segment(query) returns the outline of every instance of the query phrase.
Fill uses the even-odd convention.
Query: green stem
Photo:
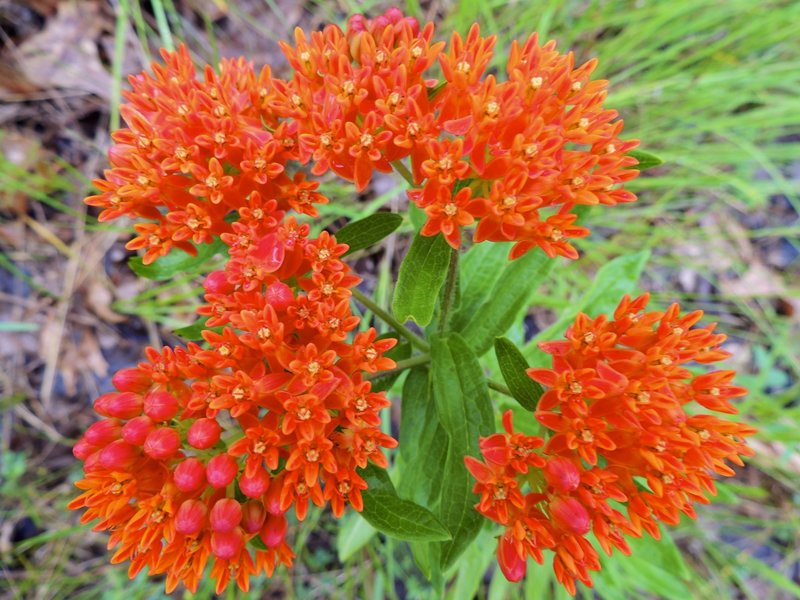
[[[438,327],[439,334],[445,333],[447,326],[447,322],[450,310],[455,299],[456,286],[459,270],[459,249],[452,248],[445,285],[444,295],[444,299]]]
[[[508,396],[513,398],[513,395],[510,390],[505,384],[489,379],[488,382],[488,386],[489,388]]]
[[[354,297],[370,310],[378,317],[391,326],[401,335],[407,339],[412,345],[423,352],[430,352],[430,346],[422,339],[412,332],[387,311],[385,310],[370,298],[357,289],[353,288],[352,291]]]
[[[370,380],[382,377],[390,376],[404,371],[417,366],[429,363],[431,359],[430,354],[424,353],[403,360],[397,361],[395,368],[387,371],[380,371],[374,374],[369,375],[365,377],[366,380]]]
[[[397,160],[390,163],[392,167],[396,170],[411,187],[415,187],[413,175],[403,162],[399,160]]]

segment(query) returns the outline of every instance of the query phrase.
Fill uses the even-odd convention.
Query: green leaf
[[[430,237],[417,233],[405,258],[400,267],[397,283],[394,292],[392,309],[399,322],[405,322],[410,319],[422,326],[428,325],[432,319],[439,291],[445,280],[451,253],[451,249],[441,234]]]
[[[538,285],[553,266],[554,260],[548,257],[542,251],[534,250],[508,264],[490,290],[487,289],[482,303],[477,309],[472,311],[469,321],[460,329],[467,343],[474,351],[477,356],[483,355],[492,345],[494,338],[506,332],[527,306]]]
[[[531,411],[535,411],[539,400],[544,391],[541,385],[530,378],[526,373],[528,363],[516,345],[505,337],[499,337],[495,339],[494,348],[501,372],[514,398],[525,408]]]
[[[399,492],[405,497],[409,497],[419,503],[432,506],[441,488],[441,473],[445,462],[448,442],[446,434],[439,421],[431,390],[429,371],[427,367],[416,367],[410,371],[403,385],[399,439],[399,451],[402,463],[398,485]]]
[[[563,311],[557,322],[537,335],[532,342],[525,347],[523,354],[534,366],[541,366],[545,359],[549,360],[549,356],[543,356],[537,347],[538,342],[560,338],[579,312],[585,312],[591,316],[612,313],[624,295],[633,293],[650,256],[649,249],[619,257],[602,266],[598,271],[592,285],[582,297]]]
[[[651,153],[642,150],[634,149],[627,153],[628,156],[632,156],[638,160],[638,164],[628,168],[641,171],[664,164],[663,159]]]
[[[354,511],[350,511],[343,516],[336,539],[337,554],[340,562],[344,563],[368,543],[377,534],[377,530],[370,525],[360,514]]]
[[[460,303],[458,309],[453,315],[450,321],[450,328],[457,331],[463,331],[464,327],[475,314],[485,300],[505,268],[509,264],[508,253],[512,245],[511,243],[492,242],[475,244],[464,254],[460,261],[459,285],[460,289]]]
[[[425,508],[411,501],[402,499],[398,495],[386,471],[370,464],[359,472],[370,488],[362,492],[364,507],[361,513],[365,520],[377,530],[397,539],[408,541],[439,541],[452,539],[450,533],[434,514]]]
[[[224,253],[227,247],[221,240],[217,239],[209,244],[195,245],[198,255],[192,256],[181,249],[174,249],[168,254],[147,265],[143,265],[142,258],[138,256],[132,257],[129,261],[130,268],[139,276],[153,280],[169,280],[179,273],[188,272],[199,272],[208,267],[208,263],[216,254]]]
[[[205,316],[196,320],[193,324],[183,327],[175,329],[173,333],[178,336],[190,341],[197,341],[202,339],[202,331],[209,329],[205,325],[209,318]]]
[[[480,435],[487,435],[494,429],[494,423],[487,383],[477,358],[463,338],[458,333],[451,333],[445,337],[434,335],[431,340],[431,372],[437,413],[449,440],[446,462],[442,476],[442,491],[437,513],[452,535],[453,540],[440,545],[440,567],[445,569],[454,563],[478,533],[484,520],[474,508],[477,498],[471,491],[474,483],[464,464],[464,456],[479,454],[478,443]]]
[[[345,256],[361,249],[369,247],[385,238],[397,229],[402,223],[403,219],[402,215],[388,212],[380,212],[347,224],[335,233],[336,240],[341,243],[349,244],[349,248]]]

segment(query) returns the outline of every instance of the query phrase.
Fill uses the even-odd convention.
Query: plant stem
[[[426,364],[430,362],[431,358],[430,354],[424,353],[402,360],[396,362],[396,367],[390,370],[380,371],[374,374],[367,375],[364,379],[371,380],[400,373],[413,367]]]
[[[445,285],[444,294],[444,299],[441,313],[438,328],[440,334],[444,333],[447,327],[447,322],[450,310],[455,299],[456,286],[459,270],[459,249],[452,248]]]
[[[395,169],[412,188],[415,187],[414,179],[412,174],[403,162],[399,160],[390,162],[391,166]]]
[[[488,387],[503,394],[513,398],[513,396],[509,388],[505,384],[488,379]]]
[[[422,339],[407,328],[388,312],[381,307],[370,298],[357,289],[352,289],[353,296],[363,304],[378,317],[391,326],[401,335],[407,339],[412,345],[423,352],[430,352],[430,346]]]

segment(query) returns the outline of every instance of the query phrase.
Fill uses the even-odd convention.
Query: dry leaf
[[[114,300],[112,292],[97,278],[93,278],[88,283],[86,290],[86,301],[89,308],[99,317],[103,320],[109,323],[122,323],[127,318],[111,310],[111,306]]]

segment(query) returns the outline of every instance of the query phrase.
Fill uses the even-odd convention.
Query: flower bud
[[[281,508],[281,495],[283,487],[283,473],[277,477],[272,479],[270,483],[269,489],[264,500],[265,507],[268,512],[273,515],[281,515],[286,511]]]
[[[139,458],[139,452],[136,447],[121,440],[117,440],[106,446],[100,453],[98,462],[101,467],[110,470],[124,470],[130,468],[135,461]]]
[[[153,383],[149,374],[136,368],[127,368],[116,372],[112,378],[112,383],[120,392],[129,392],[140,393],[149,390]]]
[[[147,456],[156,460],[165,460],[172,457],[179,450],[181,443],[180,436],[174,429],[167,427],[161,427],[150,432],[147,437],[144,444],[144,451]]]
[[[190,499],[183,502],[179,508],[175,516],[175,529],[177,533],[184,535],[193,535],[202,530],[205,524],[206,517],[208,510],[205,503],[196,499]]]
[[[266,293],[266,302],[277,311],[285,311],[294,301],[294,295],[290,287],[284,283],[280,282],[276,282],[267,286]]]
[[[583,535],[588,533],[591,524],[589,515],[584,506],[575,498],[568,497],[566,498],[558,498],[550,503],[550,513],[553,520],[557,526],[571,533],[578,535]]]
[[[206,467],[203,462],[196,458],[192,457],[185,460],[178,464],[174,470],[173,475],[173,480],[176,486],[180,491],[188,493],[196,490],[205,484]]]
[[[147,437],[154,429],[155,425],[149,417],[142,415],[127,422],[122,428],[122,439],[131,444],[141,446],[144,444]]]
[[[222,532],[231,531],[241,523],[243,513],[241,505],[235,499],[229,498],[222,498],[215,503],[210,514],[210,519],[211,529],[216,532]]]
[[[211,548],[212,552],[217,559],[224,560],[229,560],[234,558],[238,555],[244,544],[244,538],[241,528],[236,528],[232,530],[224,532],[213,532],[211,539]]]
[[[513,541],[510,536],[504,535],[499,540],[497,551],[497,560],[503,574],[509,582],[519,582],[525,575],[527,568],[527,557],[519,557]]]
[[[233,292],[235,288],[233,284],[229,282],[227,274],[223,271],[213,271],[207,275],[203,285],[207,293],[212,294],[229,294]]]
[[[211,418],[202,418],[195,421],[190,427],[187,434],[188,443],[195,448],[200,449],[207,449],[213,447],[219,440],[222,429],[216,420]]]
[[[96,399],[94,405],[94,410],[99,414],[106,417],[111,417],[126,420],[134,418],[142,414],[142,400],[139,395],[129,392],[112,392],[101,396]]]
[[[261,502],[256,500],[250,500],[243,505],[242,510],[242,526],[245,532],[249,534],[255,533],[259,531],[264,523],[266,516],[266,512]]]
[[[278,546],[284,541],[288,528],[288,521],[284,514],[276,515],[270,514],[263,526],[260,532],[260,536],[265,545],[270,548],[274,548]]]
[[[405,16],[400,8],[396,6],[392,6],[384,12],[384,15],[388,20],[391,24],[396,24],[402,20]]]
[[[144,413],[156,422],[160,422],[167,421],[175,417],[179,409],[178,400],[171,394],[164,391],[153,391],[146,395],[144,399]]]
[[[233,481],[238,472],[238,465],[235,459],[226,453],[222,453],[212,458],[209,462],[206,469],[206,474],[209,484],[216,488],[224,488]]]
[[[94,446],[101,447],[106,445],[116,440],[120,439],[121,431],[121,425],[119,421],[115,419],[103,419],[92,424],[86,431],[83,436],[86,441]]]
[[[549,459],[547,464],[544,469],[544,475],[547,483],[560,493],[567,493],[576,490],[580,483],[580,473],[576,465],[569,459],[562,457],[554,457]]]
[[[270,476],[268,472],[262,468],[260,468],[249,478],[246,473],[241,476],[239,480],[239,487],[244,495],[251,498],[259,498],[267,492],[270,484]]]
[[[97,451],[97,447],[88,442],[83,436],[74,446],[72,450],[74,455],[77,459],[82,461],[87,459],[90,455]]]

